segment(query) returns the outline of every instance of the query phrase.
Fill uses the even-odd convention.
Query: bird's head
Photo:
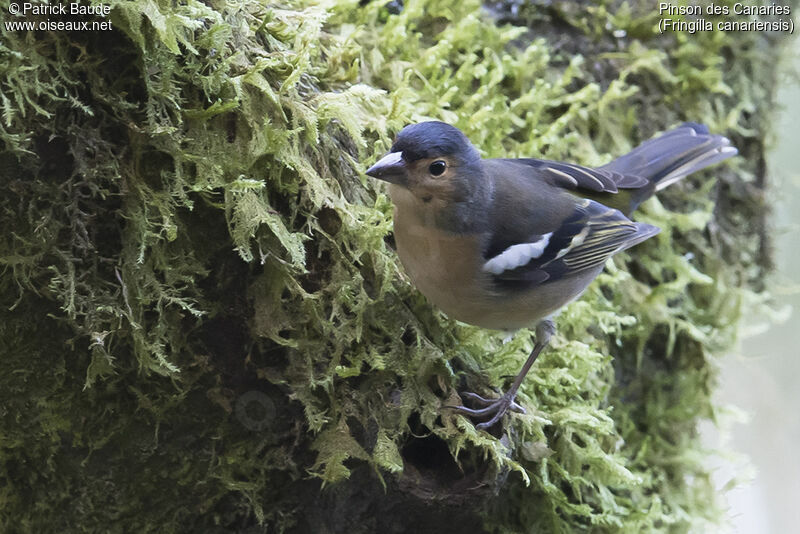
[[[408,190],[415,197],[424,203],[438,201],[444,203],[468,201],[476,187],[476,182],[481,182],[481,156],[464,134],[457,128],[442,122],[430,121],[407,126],[398,135],[389,153],[367,170],[365,174]]]

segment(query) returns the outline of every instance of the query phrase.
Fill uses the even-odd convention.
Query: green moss
[[[268,532],[375,531],[389,522],[420,532],[420,526],[501,532],[695,531],[721,519],[721,509],[696,431],[697,421],[714,418],[714,356],[732,345],[742,305],[766,297],[753,293],[768,262],[763,234],[763,141],[767,133],[774,62],[763,60],[780,37],[747,33],[657,34],[654,8],[625,3],[527,5],[518,13],[501,4],[408,1],[400,11],[381,2],[283,6],[187,2],[112,2],[113,32],[13,32],[1,29],[0,228],[0,327],[0,526],[8,532],[116,532],[263,531]],[[531,343],[524,334],[503,346],[498,335],[455,323],[431,307],[407,282],[390,247],[391,205],[381,188],[361,174],[403,125],[434,117],[460,126],[486,156],[532,155],[598,165],[680,120],[696,120],[732,137],[743,157],[687,180],[644,205],[636,218],[662,227],[660,236],[615,259],[582,299],[567,307],[557,320],[559,333],[520,391],[529,414],[512,417],[508,435],[498,440],[442,408],[456,402],[459,387],[485,389],[516,373]],[[482,517],[482,528],[471,513],[453,519],[468,501]]]

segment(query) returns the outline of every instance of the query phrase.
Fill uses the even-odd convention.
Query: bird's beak
[[[405,162],[402,157],[402,152],[391,152],[377,162],[366,171],[366,175],[394,184],[404,186],[408,186],[408,169]]]

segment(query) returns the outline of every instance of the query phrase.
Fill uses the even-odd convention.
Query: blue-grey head
[[[427,203],[437,199],[444,204],[467,201],[481,185],[483,180],[480,154],[465,135],[457,128],[439,121],[430,121],[407,126],[398,135],[389,153],[367,170],[365,174],[407,189],[420,200]]]

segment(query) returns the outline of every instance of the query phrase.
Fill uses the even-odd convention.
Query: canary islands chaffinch
[[[659,233],[658,227],[632,221],[627,217],[640,203],[658,191],[693,172],[737,154],[727,138],[710,134],[706,126],[689,122],[644,143],[627,154],[599,168],[538,159],[483,159],[460,129],[435,120],[407,126],[400,132],[390,152],[366,171],[367,175],[387,182],[394,207],[394,233],[399,257],[413,283],[426,297],[454,319],[485,328],[507,330],[536,326],[536,344],[510,389],[498,399],[488,399],[473,393],[461,394],[480,408],[454,407],[458,411],[481,421],[478,428],[492,427],[508,410],[525,412],[514,399],[521,382],[554,331],[552,314],[582,293],[603,268],[608,258]]]

